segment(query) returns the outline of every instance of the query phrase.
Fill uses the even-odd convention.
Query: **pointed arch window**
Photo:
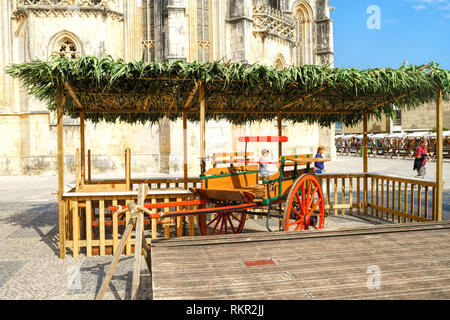
[[[294,19],[297,20],[296,37],[296,55],[297,65],[314,64],[315,62],[314,52],[313,29],[314,14],[312,9],[306,0],[302,0],[297,2],[294,6],[293,15]]]
[[[286,66],[286,62],[282,54],[279,54],[276,58],[274,63],[274,67],[279,70],[281,70],[285,68]]]
[[[211,0],[197,0],[197,30],[198,52],[198,61],[202,62],[210,60],[212,47],[211,46],[211,14]]]
[[[154,28],[155,14],[155,0],[142,0],[142,25],[143,35],[142,42],[144,53],[144,60],[149,62],[155,60],[155,32]]]

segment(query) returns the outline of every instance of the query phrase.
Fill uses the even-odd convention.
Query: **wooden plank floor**
[[[417,223],[406,225],[393,225],[334,231],[260,233],[225,236],[183,238],[151,241],[153,299],[279,299],[299,300],[309,299],[450,299],[450,222],[436,223]],[[380,269],[380,288],[368,289],[369,267],[375,267]]]

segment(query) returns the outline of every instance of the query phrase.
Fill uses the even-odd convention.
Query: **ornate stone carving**
[[[261,0],[255,0],[253,6],[253,31],[255,35],[263,37],[269,37],[282,39],[288,42],[292,45],[295,45],[295,31],[296,27],[295,20],[290,15],[283,12],[281,10],[275,9],[267,5],[267,1]]]
[[[25,17],[30,14],[41,17],[46,16],[54,16],[52,17],[60,16],[69,17],[74,15],[93,16],[103,15],[118,20],[123,20],[123,14],[114,10],[112,4],[115,0],[17,0],[16,10],[12,13],[16,19],[26,18]]]

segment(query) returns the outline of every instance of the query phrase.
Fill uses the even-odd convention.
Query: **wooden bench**
[[[254,153],[252,152],[247,152],[246,154],[243,152],[234,152],[232,153],[214,153],[212,157],[212,165],[214,169],[218,166],[216,165],[225,164],[228,166],[233,166],[235,162],[236,163],[243,163],[244,161],[245,160],[250,161],[254,161]],[[247,159],[244,158],[247,157]]]

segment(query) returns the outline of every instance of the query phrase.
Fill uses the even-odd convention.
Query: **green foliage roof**
[[[199,120],[199,90],[195,89],[199,82],[205,84],[206,119],[224,119],[236,124],[275,119],[280,111],[284,119],[299,122],[318,123],[325,127],[338,121],[350,126],[360,122],[365,111],[371,116],[392,115],[393,103],[399,108],[413,108],[436,99],[436,87],[441,86],[446,100],[450,92],[450,72],[433,63],[421,66],[405,65],[397,69],[381,68],[361,70],[353,68],[332,68],[325,66],[308,65],[278,70],[271,66],[209,62],[205,63],[176,61],[148,63],[141,61],[127,63],[122,60],[106,56],[101,58],[85,56],[77,59],[54,57],[48,61],[35,60],[29,63],[12,65],[7,68],[7,74],[20,79],[30,94],[47,103],[50,110],[56,110],[56,96],[58,84],[67,83],[64,87],[65,96],[64,113],[72,117],[78,117],[81,110],[85,111],[85,118],[95,122],[103,120],[108,122],[123,121],[130,123],[143,122],[155,122],[165,116],[173,120],[182,116],[183,111],[187,112],[189,121]],[[72,88],[76,99],[69,93]]]

